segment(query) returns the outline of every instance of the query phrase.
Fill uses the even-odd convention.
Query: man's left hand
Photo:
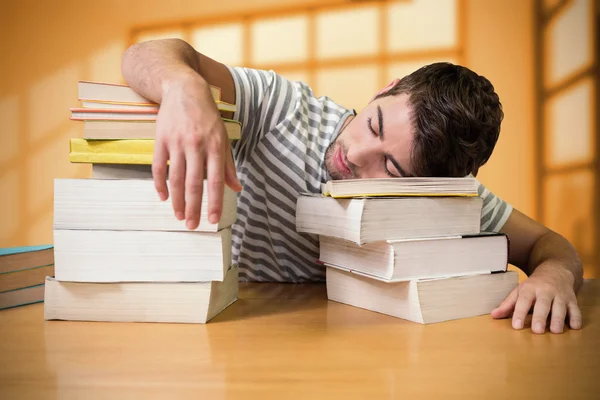
[[[550,332],[562,334],[566,316],[569,316],[569,325],[571,329],[580,329],[582,325],[582,318],[574,289],[574,279],[571,273],[554,262],[548,261],[537,267],[530,277],[513,290],[509,295],[491,314],[493,318],[506,318],[512,313],[512,327],[518,330],[523,329],[526,318],[533,305],[533,313],[531,326],[534,333],[543,334],[546,328],[548,319],[550,315]]]

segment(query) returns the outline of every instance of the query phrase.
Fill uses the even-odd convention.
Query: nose
[[[350,163],[354,164],[356,172],[360,178],[373,176],[377,173],[378,161],[381,165],[382,151],[382,143],[378,140],[368,140],[356,145],[349,149],[347,155],[347,159]]]

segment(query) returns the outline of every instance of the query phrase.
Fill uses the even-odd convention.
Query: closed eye
[[[367,120],[368,129],[370,130],[373,135],[379,138],[381,138],[381,135],[376,132],[373,127],[371,121],[373,120],[369,117]]]

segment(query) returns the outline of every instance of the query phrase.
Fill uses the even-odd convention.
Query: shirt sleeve
[[[242,126],[241,139],[234,144],[234,155],[241,156],[245,154],[250,154],[260,140],[277,125],[286,119],[288,115],[292,113],[297,103],[297,96],[293,83],[272,71],[257,70],[249,68],[228,66],[234,82],[237,111],[234,114],[233,119],[240,122]]]
[[[512,205],[506,202],[487,189],[487,188],[478,181],[478,194],[483,200],[483,206],[481,216],[481,230],[484,232],[497,232],[501,230],[509,217],[513,209]]]

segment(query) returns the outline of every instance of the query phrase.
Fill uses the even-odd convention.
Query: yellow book
[[[73,163],[123,164],[140,164],[151,165],[154,151],[154,139],[133,139],[111,140],[90,140],[75,138],[70,140],[70,144],[69,161]]]

